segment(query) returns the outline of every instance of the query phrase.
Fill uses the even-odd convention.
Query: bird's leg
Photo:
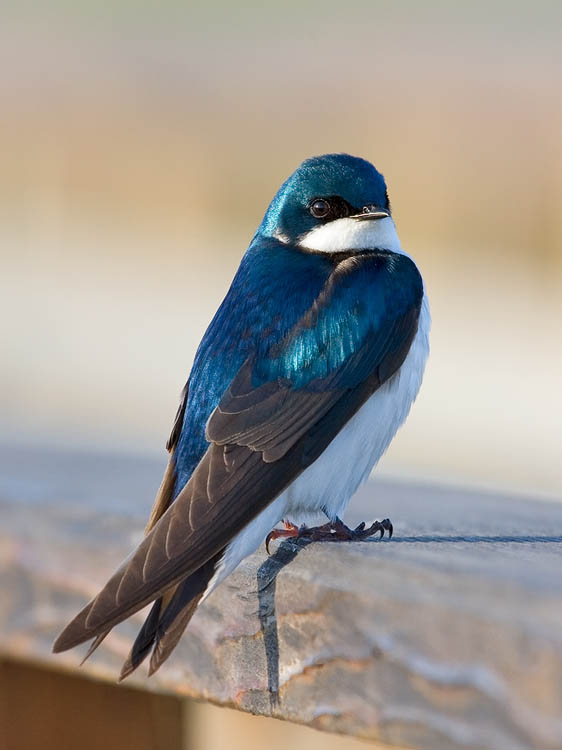
[[[354,530],[344,524],[342,520],[337,517],[334,521],[315,527],[297,526],[287,521],[283,520],[284,529],[273,529],[266,538],[266,548],[269,554],[269,545],[272,540],[279,538],[304,538],[314,541],[355,541],[367,539],[379,531],[381,539],[387,530],[389,539],[393,536],[393,526],[389,518],[374,522],[367,527],[365,522],[360,523]]]

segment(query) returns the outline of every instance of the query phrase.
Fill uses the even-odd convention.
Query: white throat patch
[[[375,220],[357,220],[350,218],[337,219],[309,231],[299,242],[300,247],[312,250],[329,253],[352,250],[373,249],[385,249],[393,252],[405,254],[401,248],[395,225],[391,217]]]

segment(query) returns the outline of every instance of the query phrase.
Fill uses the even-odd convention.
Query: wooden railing
[[[219,704],[401,747],[428,748],[558,749],[562,746],[562,505],[444,488],[377,481],[364,486],[350,508],[349,522],[390,516],[396,529],[392,541],[331,544],[283,542],[269,558],[262,547],[203,603],[171,659],[149,682],[140,669],[129,683],[156,691],[200,698]],[[4,447],[0,461],[1,562],[0,654],[19,660],[39,662],[53,669],[79,670],[80,650],[53,657],[49,650],[57,632],[96,591],[140,537],[162,469],[154,460],[126,457],[105,457]],[[114,680],[142,618],[137,617],[117,628],[81,671],[100,680]]]

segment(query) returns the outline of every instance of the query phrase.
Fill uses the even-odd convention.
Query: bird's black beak
[[[369,206],[364,208],[362,213],[356,214],[349,217],[360,221],[369,220],[376,220],[389,217],[390,215],[388,210],[377,207],[373,207]]]

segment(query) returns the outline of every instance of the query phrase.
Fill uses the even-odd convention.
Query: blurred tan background
[[[433,312],[432,354],[422,392],[409,421],[381,465],[381,472],[562,497],[561,299],[562,283],[562,9],[558,2],[394,3],[363,2],[202,4],[166,2],[63,3],[3,10],[0,28],[0,244],[2,255],[2,439],[132,451],[161,451],[198,342],[276,188],[305,156],[343,150],[372,160],[386,176],[402,242],[415,257],[425,277]]]
[[[225,292],[241,256],[277,187],[304,157],[328,151],[346,151],[372,160],[387,178],[399,233],[424,274],[433,311],[432,355],[420,397],[408,423],[379,467],[382,473],[562,498],[562,352],[560,326],[562,321],[562,5],[558,2],[379,2],[267,3],[93,2],[2,5],[0,15],[0,250],[2,258],[0,440],[116,451],[161,453],[199,339]],[[192,715],[202,748],[252,746],[355,747],[360,743],[308,733],[295,727],[260,729],[260,722],[204,706]]]

